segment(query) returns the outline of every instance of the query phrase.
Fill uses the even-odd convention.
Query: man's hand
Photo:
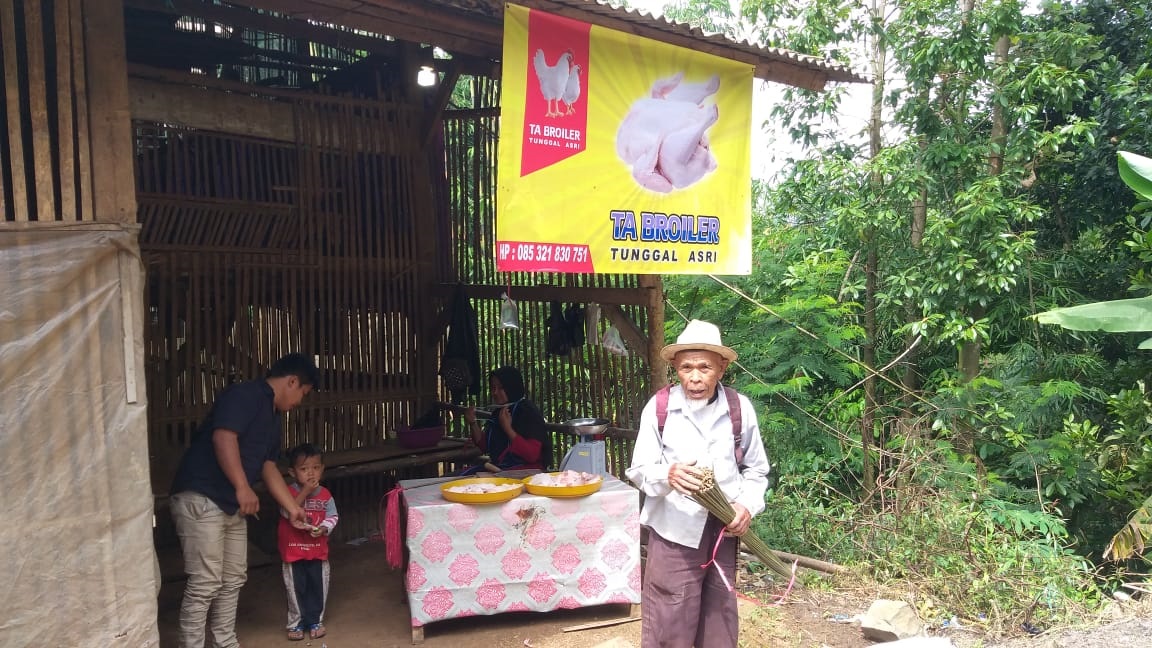
[[[688,463],[675,463],[670,466],[668,477],[669,484],[677,491],[685,495],[690,495],[700,490],[702,483],[703,474],[701,470],[695,466],[696,462],[694,461]]]
[[[288,521],[298,528],[311,528],[306,513],[303,508],[296,506],[292,509],[286,510]]]
[[[731,507],[734,509],[735,515],[731,523],[726,527],[726,531],[732,535],[737,536],[742,536],[747,532],[750,526],[751,516],[747,509],[741,504],[733,502]]]
[[[254,515],[259,511],[260,505],[259,498],[250,486],[246,484],[236,490],[236,496],[239,507],[240,514],[245,515]]]

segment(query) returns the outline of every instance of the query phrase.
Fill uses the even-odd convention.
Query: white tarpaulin
[[[5,614],[0,617],[0,646],[158,646],[152,517],[143,372],[142,307],[143,272],[135,227],[61,223],[0,230],[0,444],[6,515],[0,527],[0,572],[5,576]]]

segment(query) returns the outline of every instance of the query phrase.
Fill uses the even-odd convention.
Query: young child
[[[296,641],[304,639],[306,630],[312,640],[326,635],[323,618],[329,586],[328,537],[338,521],[338,513],[331,493],[319,484],[324,468],[321,451],[313,445],[305,443],[290,450],[288,454],[289,471],[294,480],[289,488],[297,504],[306,512],[307,524],[292,523],[282,511],[278,529],[278,546],[283,561],[282,572],[287,592],[288,622],[287,629],[288,639]]]

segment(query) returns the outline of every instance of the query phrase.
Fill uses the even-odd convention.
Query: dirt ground
[[[399,648],[413,645],[401,573],[387,567],[382,543],[370,542],[358,546],[342,545],[332,547],[331,593],[326,618],[328,636],[319,641],[289,642],[284,633],[285,601],[279,564],[252,547],[249,579],[241,594],[238,630],[243,648],[306,646],[314,648]],[[440,622],[426,626],[423,646],[430,648],[458,648],[463,644],[496,648],[639,648],[641,623],[631,622],[594,629],[563,632],[572,626],[628,617],[628,605],[608,605],[590,608],[539,613],[513,613]],[[862,648],[870,645],[855,625],[831,622],[833,615],[853,616],[863,609],[828,609],[805,594],[792,594],[782,607],[765,606],[773,592],[757,592],[747,586],[741,600],[741,645],[749,647],[816,648]],[[176,648],[176,626],[183,585],[178,557],[161,553],[165,579],[159,599],[159,623],[162,648]]]
[[[375,541],[357,545],[332,545],[332,586],[326,620],[329,636],[317,641],[289,642],[284,634],[285,599],[278,561],[251,545],[249,579],[241,594],[238,630],[243,648],[406,648],[413,643],[401,572],[387,568],[383,545]],[[875,644],[863,638],[857,623],[845,622],[862,613],[879,593],[816,587],[790,592],[782,605],[772,605],[781,590],[773,586],[766,588],[742,574],[740,588],[741,648],[864,648]],[[425,626],[423,647],[430,648],[459,648],[464,645],[492,648],[640,648],[640,622],[630,622],[592,629],[565,631],[573,626],[628,618],[630,605],[608,605],[590,608],[539,613],[512,613],[444,621]],[[1104,648],[1152,645],[1147,639],[1152,631],[1152,601],[1111,606],[1094,619],[1085,619],[1083,627],[1054,629],[1037,637],[992,641],[968,630],[949,634],[957,648]],[[159,552],[164,580],[159,599],[160,648],[176,648],[176,626],[183,583],[178,549],[171,548]]]

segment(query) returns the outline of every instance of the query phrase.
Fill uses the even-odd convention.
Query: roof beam
[[[124,0],[124,7],[178,16],[190,16],[235,27],[241,27],[257,31],[280,34],[293,38],[302,39],[344,50],[360,50],[387,55],[394,55],[397,50],[397,43],[381,38],[332,28],[245,9],[207,3],[200,0]]]
[[[420,2],[381,0],[364,1],[360,0],[239,0],[247,6],[272,11],[295,18],[312,20],[365,30],[390,36],[399,40],[435,45],[453,54],[459,53],[491,59],[499,59],[502,51],[502,25]]]

